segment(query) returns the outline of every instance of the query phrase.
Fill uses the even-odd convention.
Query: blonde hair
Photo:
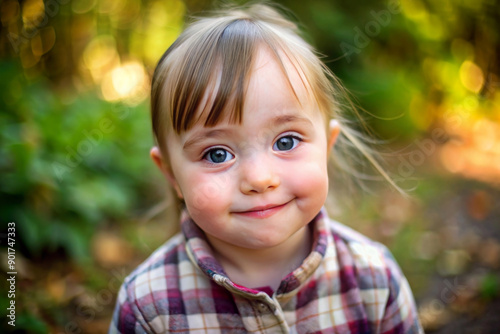
[[[190,24],[160,59],[153,76],[151,98],[152,124],[155,140],[162,153],[163,159],[168,159],[167,134],[173,130],[177,134],[187,131],[198,122],[204,121],[204,126],[210,127],[225,119],[235,122],[241,122],[246,88],[257,49],[260,45],[267,47],[275,57],[287,78],[289,78],[284,63],[285,58],[306,81],[304,85],[321,110],[326,119],[335,119],[339,122],[341,133],[335,147],[335,163],[345,170],[352,171],[349,155],[341,152],[355,148],[394,186],[399,189],[376,160],[375,156],[365,144],[367,138],[350,127],[351,122],[343,115],[348,111],[356,113],[359,119],[359,113],[349,98],[348,93],[339,80],[320,59],[313,48],[301,37],[297,25],[285,17],[277,10],[271,6],[263,4],[253,4],[245,7],[232,8],[221,11],[210,17],[199,18]],[[209,104],[204,97],[207,90],[211,90],[213,99]]]

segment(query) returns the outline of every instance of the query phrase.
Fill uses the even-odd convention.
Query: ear
[[[161,152],[157,146],[154,146],[150,151],[150,156],[162,173],[173,187],[175,190],[179,198],[183,199],[183,195],[170,167],[164,160]]]
[[[329,122],[328,144],[327,149],[329,155],[340,133],[340,126],[338,121],[333,119]]]

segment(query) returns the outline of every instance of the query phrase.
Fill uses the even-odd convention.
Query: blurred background
[[[0,43],[0,188],[1,235],[0,262],[3,291],[0,295],[0,315],[4,332],[31,333],[106,333],[119,287],[125,276],[178,228],[166,207],[173,202],[164,180],[148,158],[152,142],[148,104],[151,75],[160,56],[182,31],[186,17],[214,7],[212,1],[192,0],[2,0],[0,7],[1,28]],[[500,326],[500,46],[500,0],[406,0],[394,1],[288,0],[279,2],[292,11],[305,29],[305,38],[312,43],[356,98],[376,136],[384,140],[383,151],[394,178],[411,195],[405,198],[380,181],[379,188],[358,199],[354,208],[333,203],[329,208],[335,218],[390,247],[412,286],[426,333],[497,333]],[[8,222],[15,222],[16,327],[7,325]]]

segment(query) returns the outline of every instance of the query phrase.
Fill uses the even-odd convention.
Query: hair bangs
[[[201,37],[199,43],[192,43],[189,49],[184,53],[185,59],[183,66],[184,70],[179,77],[178,83],[173,88],[171,96],[172,126],[176,133],[188,130],[198,122],[203,122],[204,126],[211,127],[223,120],[228,120],[232,122],[241,122],[242,118],[245,90],[252,65],[255,48],[260,36],[258,28],[249,20],[243,19],[230,22],[216,31]]]

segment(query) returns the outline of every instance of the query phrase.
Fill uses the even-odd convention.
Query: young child
[[[228,10],[214,17],[199,19],[188,27],[160,59],[153,78],[151,102],[153,128],[157,146],[151,150],[151,156],[184,203],[180,221],[182,232],[172,238],[156,251],[126,279],[121,289],[109,333],[422,333],[411,291],[396,262],[385,247],[328,218],[323,206],[328,192],[327,158],[337,138],[349,138],[360,146],[342,120],[333,76],[297,32],[294,24],[267,5],[252,5],[245,9]]]

